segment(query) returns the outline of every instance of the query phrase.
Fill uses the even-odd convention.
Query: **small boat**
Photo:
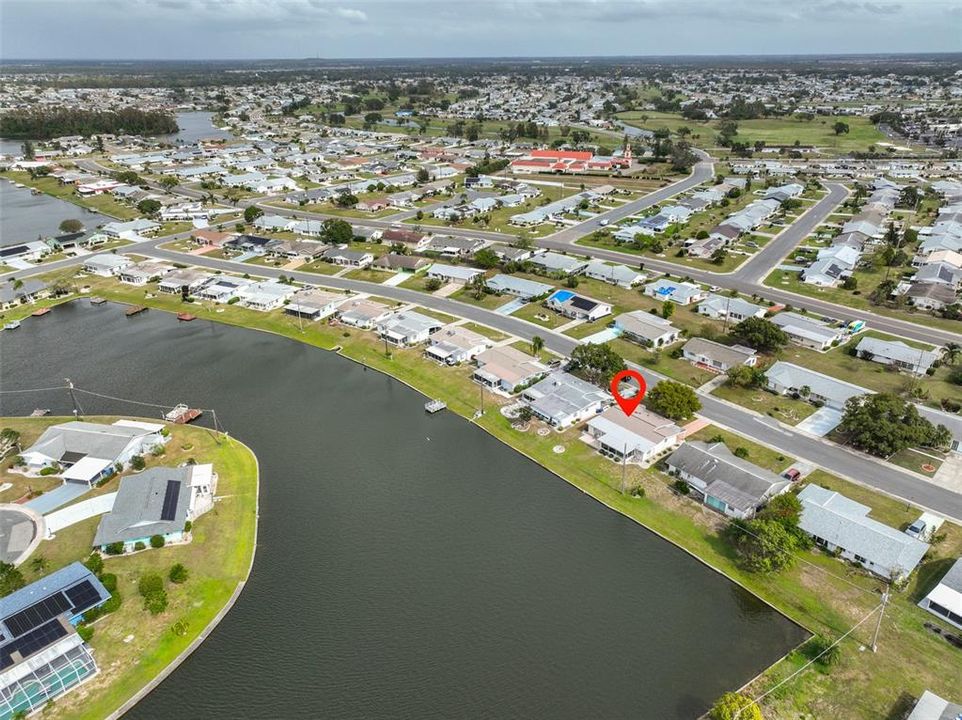
[[[195,320],[196,316],[192,314],[186,312],[182,312],[177,314],[177,320],[187,322]]]
[[[170,411],[164,415],[165,421],[177,424],[187,424],[200,417],[204,412],[200,409],[189,408],[186,404],[179,404]]]
[[[42,417],[50,414],[50,409],[44,408],[37,408],[29,415],[32,417]]]
[[[18,321],[12,321],[4,325],[4,330],[11,330],[18,329],[22,324]]]
[[[133,316],[141,313],[147,310],[146,306],[137,305],[129,307],[125,312],[126,316]]]
[[[49,313],[51,309],[49,307],[46,307],[35,310],[31,315],[35,317],[40,317],[44,316]]]
[[[101,305],[107,302],[105,298],[97,296],[92,296],[89,300],[92,305]]]
[[[431,414],[438,412],[446,408],[446,403],[439,399],[427,401],[424,406],[426,411]]]

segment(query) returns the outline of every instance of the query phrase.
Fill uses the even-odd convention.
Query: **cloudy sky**
[[[8,59],[68,58],[79,59],[252,59],[259,58],[444,57],[704,54],[789,54],[901,52],[949,52],[962,50],[962,3],[952,0],[578,0],[159,0],[0,0],[0,57]]]

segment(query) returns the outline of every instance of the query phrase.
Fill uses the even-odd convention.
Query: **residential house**
[[[867,389],[791,363],[777,361],[765,372],[766,387],[776,394],[798,396],[814,403],[823,405],[842,412],[848,399],[871,393]]]
[[[697,441],[688,441],[672,453],[666,461],[668,473],[686,482],[691,489],[691,494],[713,509],[727,516],[740,519],[750,518],[772,498],[788,490],[791,485],[791,481],[734,455],[722,442],[708,443]]]
[[[282,306],[287,299],[293,295],[296,290],[294,286],[283,283],[268,280],[268,281],[255,282],[238,289],[236,295],[239,299],[239,304],[243,307],[266,312]]]
[[[376,328],[380,337],[389,343],[401,347],[407,347],[419,344],[426,341],[442,328],[442,323],[435,318],[413,311],[402,311],[391,315],[377,323]]]
[[[137,455],[142,455],[168,441],[161,433],[164,425],[127,420],[119,420],[110,425],[90,422],[72,421],[48,427],[32,445],[21,453],[26,469],[32,473],[38,473],[45,468],[58,468],[57,474],[67,482],[81,483],[90,486],[113,474],[116,465],[124,465]]]
[[[100,606],[110,598],[110,594],[94,574],[77,560],[28,584],[0,599],[0,718],[24,717],[39,712],[97,674],[98,669],[90,648],[74,627],[83,619],[84,614]]]
[[[604,303],[582,295],[576,294],[573,290],[557,289],[544,301],[547,307],[567,317],[577,320],[583,320],[589,322],[596,320],[611,314],[612,309],[610,304]]]
[[[679,339],[679,329],[672,325],[670,321],[659,316],[642,310],[637,310],[621,314],[615,318],[613,325],[615,330],[622,338],[641,345],[645,347],[658,348],[671,344]]]
[[[527,279],[505,274],[498,274],[486,280],[486,287],[496,293],[513,295],[525,300],[529,300],[546,295],[554,289],[551,285]]]
[[[739,345],[729,346],[700,337],[696,337],[689,340],[682,348],[683,357],[694,365],[718,373],[725,373],[731,368],[743,365],[754,367],[757,363],[758,358],[756,353],[753,349]]]
[[[352,250],[347,246],[342,244],[342,246],[332,247],[323,252],[322,258],[327,261],[340,266],[361,268],[366,267],[372,264],[374,260],[374,256],[371,252]]]
[[[929,549],[929,545],[867,516],[872,508],[856,502],[839,493],[810,483],[798,496],[803,508],[798,527],[812,537],[816,545],[862,566],[876,575],[899,583],[911,574]]]
[[[391,228],[383,231],[381,238],[382,242],[390,246],[397,244],[405,246],[416,252],[422,251],[428,244],[431,240],[431,236],[419,231]]]
[[[698,313],[704,316],[715,319],[727,319],[734,324],[751,317],[763,318],[767,312],[766,308],[737,297],[709,294],[698,306]]]
[[[191,296],[195,294],[214,278],[213,274],[197,269],[187,268],[183,269],[175,269],[164,276],[158,284],[158,292],[170,294],[178,294]]]
[[[151,547],[151,537],[161,536],[166,544],[183,542],[190,537],[185,527],[187,522],[194,522],[213,507],[218,478],[211,464],[187,464],[176,468],[166,467],[150,468],[139,474],[122,478],[111,510],[102,517],[92,544],[103,552],[111,545],[122,544],[125,552]]]
[[[962,629],[962,558],[955,561],[938,583],[919,603],[919,607],[924,609],[957,628]]]
[[[510,346],[500,346],[483,351],[475,359],[478,368],[472,375],[473,380],[491,389],[506,395],[511,395],[540,379],[548,372],[548,367],[529,355]]]
[[[86,272],[100,276],[106,277],[117,276],[125,268],[133,264],[133,260],[123,255],[105,254],[99,254],[84,259],[82,269]]]
[[[7,310],[21,304],[32,303],[39,299],[49,297],[51,293],[51,287],[45,282],[40,280],[27,278],[21,281],[22,285],[17,287],[13,280],[0,284],[0,309]]]
[[[367,299],[355,299],[342,304],[336,312],[338,320],[347,325],[364,329],[371,329],[392,315],[393,311],[389,306]]]
[[[521,397],[529,406],[535,416],[559,430],[586,419],[602,411],[610,397],[598,387],[566,372],[556,372],[524,390]]]
[[[146,260],[122,268],[117,274],[118,279],[123,283],[137,286],[141,286],[151,282],[159,281],[168,272],[173,269],[172,265],[158,261]]]
[[[926,310],[937,311],[959,302],[956,291],[946,284],[913,282],[904,295],[914,307]]]
[[[457,237],[441,235],[437,235],[432,237],[422,251],[424,252],[437,253],[446,257],[468,257],[484,247],[486,242],[477,238]]]
[[[159,223],[149,220],[140,218],[124,222],[108,222],[100,229],[104,234],[112,238],[133,238],[150,234],[156,231],[161,227]]]
[[[863,337],[855,348],[860,358],[882,364],[896,367],[901,370],[905,370],[916,375],[923,375],[939,357],[938,352],[912,347],[900,341],[891,341],[870,337]]]
[[[493,346],[493,342],[485,336],[458,325],[448,325],[430,337],[428,346],[425,351],[426,356],[447,365],[454,365],[470,361],[486,350]]]
[[[373,267],[392,271],[400,271],[416,273],[432,265],[431,260],[421,257],[392,253],[388,253],[376,259],[373,264]]]
[[[645,274],[620,264],[611,264],[596,260],[590,261],[584,272],[585,276],[627,289],[630,289],[647,278]]]
[[[579,258],[552,252],[545,252],[533,256],[526,262],[541,273],[564,276],[571,276],[581,274],[587,267],[589,263]]]
[[[427,271],[427,277],[436,279],[444,283],[469,284],[476,276],[483,275],[484,271],[464,266],[456,266],[439,263],[434,263]]]
[[[793,343],[816,350],[823,351],[842,341],[845,336],[845,329],[834,327],[827,322],[811,317],[792,312],[782,312],[772,317],[771,321],[782,329]]]
[[[687,305],[701,301],[706,297],[705,291],[697,284],[686,282],[676,282],[663,278],[644,286],[644,294],[657,300],[662,301],[668,300],[681,305]]]
[[[220,275],[200,289],[197,294],[201,299],[208,300],[219,303],[225,303],[236,297],[238,292],[252,283],[250,280],[230,276]]]
[[[328,317],[334,314],[342,303],[348,300],[348,295],[320,290],[311,288],[297,291],[288,304],[284,306],[285,313],[314,321]]]
[[[962,716],[962,705],[948,701],[928,690],[925,690],[908,716],[905,720],[959,720]]]
[[[684,431],[673,422],[640,406],[628,417],[619,407],[613,406],[588,421],[584,434],[581,439],[596,449],[603,455],[619,463],[626,462],[648,465],[659,456],[681,443]]]

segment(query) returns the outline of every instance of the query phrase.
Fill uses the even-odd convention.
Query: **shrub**
[[[112,573],[105,573],[98,578],[108,592],[113,593],[117,591],[117,576]]]
[[[159,457],[164,455],[167,449],[162,445],[158,445],[151,449],[151,455],[155,457]]]
[[[86,568],[92,573],[99,576],[103,570],[104,564],[102,557],[98,552],[93,552],[83,563]]]
[[[430,292],[433,292],[439,289],[442,285],[440,278],[431,277],[426,279],[424,283],[424,289]]]
[[[146,463],[142,455],[134,455],[130,460],[130,466],[133,470],[140,471],[146,467]]]
[[[185,521],[184,529],[184,533],[189,533],[192,529],[192,523],[190,520],[186,520],[188,521]]]
[[[151,594],[159,591],[163,591],[164,587],[163,577],[156,573],[147,573],[142,575],[138,583],[138,591],[142,597],[146,597]]]
[[[137,551],[141,551],[146,549],[146,545],[141,541],[137,541],[134,546],[134,550]]]
[[[824,668],[831,667],[838,664],[841,658],[840,646],[837,645],[833,647],[831,639],[821,635],[817,635],[812,638],[808,644],[806,653],[808,657]]]
[[[189,629],[189,622],[183,619],[178,621],[171,627],[171,631],[178,637],[182,637],[186,635]]]
[[[176,584],[185,583],[189,576],[189,571],[183,564],[177,563],[170,568],[169,575],[169,580]]]
[[[163,612],[168,607],[168,598],[165,590],[161,590],[151,593],[144,598],[144,608],[149,611],[151,615],[157,615]]]
[[[239,303],[239,298],[237,297],[231,297],[227,302],[228,305],[232,305],[237,303],[238,301]]]
[[[689,495],[690,491],[690,486],[685,480],[679,479],[673,483],[673,488],[680,494],[685,496]]]
[[[749,457],[749,453],[748,449],[742,446],[738,446],[740,447],[736,447],[733,454],[737,457],[742,458],[740,459],[745,459]]]
[[[125,550],[124,543],[118,541],[110,544],[105,547],[105,552],[109,555],[119,555],[123,554]]]
[[[58,472],[58,468],[54,466],[48,466],[41,469],[39,474],[42,476],[48,476],[56,474]]]
[[[150,544],[152,548],[157,549],[162,548],[165,544],[165,540],[163,536],[158,534],[150,537]]]
[[[101,614],[108,614],[117,611],[120,607],[122,603],[122,599],[119,592],[114,592],[108,600],[98,608],[101,612]]]
[[[637,486],[632,487],[630,492],[631,496],[640,499],[645,497],[646,490],[640,485],[635,485]]]
[[[81,624],[77,626],[77,632],[78,634],[84,642],[89,642],[92,638],[96,629],[85,624]]]

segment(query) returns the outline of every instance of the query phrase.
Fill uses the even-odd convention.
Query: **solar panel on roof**
[[[12,656],[14,652],[19,652],[23,659],[47,647],[68,634],[68,630],[58,620],[51,620],[41,625],[25,635],[4,646],[0,654],[0,671],[14,664]]]
[[[69,610],[71,605],[62,592],[58,592],[12,615],[5,620],[6,627],[12,632],[14,637],[19,637],[29,632],[53,618]]]
[[[84,453],[73,451],[67,451],[60,457],[60,462],[66,464],[74,464],[78,461],[87,455]]]
[[[86,611],[101,600],[101,595],[88,579],[65,590],[65,594],[72,604],[72,613],[77,614]]]
[[[166,521],[170,521],[175,520],[181,481],[173,480],[168,480],[165,493],[161,515],[161,520]]]

